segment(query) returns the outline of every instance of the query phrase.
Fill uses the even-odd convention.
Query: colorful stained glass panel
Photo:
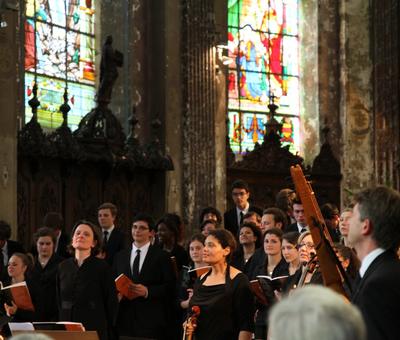
[[[69,126],[75,130],[81,118],[93,108],[95,95],[95,39],[94,34],[95,0],[26,0],[25,41],[25,99],[26,107],[25,122],[31,118],[31,110],[27,103],[30,98],[33,83],[36,79],[38,86],[38,95],[41,105],[38,110],[38,119],[45,128],[55,128],[61,124],[62,118],[59,108],[63,100],[63,94],[66,87],[68,87],[69,101],[71,108],[69,115]]]
[[[290,144],[291,150],[298,150],[300,141],[299,134],[299,116],[299,93],[298,28],[298,0],[270,0],[266,1],[252,0],[228,0],[228,56],[236,62],[229,64],[228,77],[228,119],[236,118],[236,123],[230,122],[230,126],[239,124],[235,130],[229,129],[231,146],[234,151],[242,153],[252,149],[255,143],[262,141],[262,133],[253,127],[265,122],[269,113],[268,106],[271,97],[275,96],[275,103],[279,106],[277,117],[288,116],[288,126],[290,121],[292,138],[287,138],[285,143]],[[242,131],[241,138],[237,139],[237,131]],[[249,128],[253,133],[246,132]]]

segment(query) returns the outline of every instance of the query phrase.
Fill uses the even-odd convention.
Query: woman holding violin
[[[306,231],[299,236],[298,243],[297,247],[299,252],[300,262],[303,265],[296,272],[293,276],[291,276],[287,283],[285,290],[286,291],[297,288],[309,283],[318,284],[323,284],[323,281],[318,262],[316,255],[315,246],[310,232]]]
[[[200,308],[196,326],[189,322],[186,323],[186,339],[191,339],[193,335],[196,340],[214,339],[223,340],[251,340],[254,324],[253,318],[254,314],[254,300],[246,275],[229,265],[231,256],[235,249],[236,243],[233,235],[228,231],[224,229],[212,230],[206,239],[203,254],[203,261],[212,267],[211,269],[197,280],[194,286],[194,291],[189,306],[189,310]]]

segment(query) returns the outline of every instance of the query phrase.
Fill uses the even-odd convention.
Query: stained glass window
[[[38,121],[44,128],[56,128],[62,123],[62,116],[58,109],[63,101],[63,94],[66,87],[68,87],[69,104],[71,108],[68,118],[68,123],[72,130],[76,129],[82,117],[94,107],[95,89],[95,38],[94,34],[95,12],[95,0],[25,0],[25,122],[30,121],[32,114],[28,104],[34,83],[38,84],[38,98],[41,104],[38,110]]]
[[[291,152],[299,151],[300,136],[299,87],[299,60],[298,51],[299,47],[298,30],[298,0],[228,0],[228,55],[230,62],[228,69],[228,131],[231,148],[236,153],[244,153],[248,150],[252,150],[256,142],[262,143],[269,111],[268,106],[272,97],[279,108],[275,117],[283,125],[282,129],[281,140],[284,145],[289,145]]]

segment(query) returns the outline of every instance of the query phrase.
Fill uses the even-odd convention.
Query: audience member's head
[[[321,213],[324,219],[330,221],[333,228],[337,228],[339,223],[339,210],[336,205],[335,205],[331,203],[326,203],[321,206]]]
[[[222,249],[226,250],[230,250],[225,258],[226,263],[230,263],[232,256],[236,249],[236,242],[235,238],[230,231],[229,231],[225,229],[217,229],[211,231],[205,241],[207,247],[208,240],[216,239],[219,244],[221,245]],[[209,263],[204,259],[205,262]]]
[[[262,242],[262,236],[260,228],[254,223],[252,222],[243,222],[241,226],[240,225],[239,242],[242,245],[253,243],[257,249],[261,244]]]
[[[78,220],[75,224],[71,232],[72,238],[72,247],[75,251],[80,249],[81,245],[79,243],[79,234],[84,234],[87,232],[89,233],[88,238],[92,243],[90,251],[91,255],[96,256],[101,248],[103,243],[103,239],[100,228],[92,222],[87,220]]]
[[[234,202],[236,207],[242,210],[246,208],[248,204],[248,200],[250,195],[249,187],[247,183],[242,180],[239,179],[234,181],[231,187],[231,190],[232,198]]]
[[[107,202],[102,204],[98,207],[98,222],[101,228],[107,230],[111,228],[114,225],[116,217],[118,212],[117,208],[113,203]]]
[[[218,222],[212,219],[208,219],[210,220],[204,220],[201,224],[201,233],[206,237],[208,236],[210,231],[218,228]]]
[[[282,230],[284,230],[287,224],[287,219],[284,212],[280,209],[279,208],[271,207],[272,208],[268,208],[263,211],[263,215],[261,221],[261,229],[263,233],[267,230],[273,228],[278,228]]]
[[[293,216],[296,221],[299,225],[303,227],[307,225],[306,219],[305,217],[304,210],[302,202],[298,199],[294,199],[296,200],[293,200]]]
[[[250,211],[244,215],[243,218],[243,223],[246,222],[254,223],[258,228],[261,228],[261,217],[257,212],[253,211]]]
[[[0,222],[0,246],[2,247],[7,240],[11,237],[11,226],[6,222],[2,220]]]
[[[397,250],[400,244],[400,230],[399,226],[400,216],[400,193],[394,190],[384,186],[379,186],[366,189],[355,195],[354,200],[355,204],[350,222],[348,240],[352,246],[356,249],[358,255],[360,256],[359,250],[363,249],[368,243],[369,247]]]
[[[285,188],[280,190],[276,196],[276,202],[275,200],[276,207],[280,209],[288,216],[292,216],[293,205],[293,201],[296,197],[296,193],[293,189]]]
[[[296,290],[278,303],[273,307],[269,316],[269,340],[291,340],[295,339],[302,340],[362,340],[366,339],[366,329],[361,314],[357,308],[344,300],[344,298],[331,290],[322,286],[310,285]]]
[[[201,224],[206,220],[215,220],[218,224],[219,226],[222,222],[222,216],[221,214],[216,208],[212,207],[207,207],[203,209],[200,214],[200,218],[199,223]]]
[[[45,216],[43,220],[43,226],[46,227],[53,229],[56,233],[57,234],[59,234],[63,228],[64,221],[62,216],[60,213],[56,212],[48,212]]]

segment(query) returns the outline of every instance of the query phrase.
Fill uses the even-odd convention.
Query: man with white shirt
[[[123,249],[127,243],[126,242],[127,237],[120,229],[115,227],[115,222],[117,215],[118,210],[114,204],[110,203],[102,203],[98,208],[98,221],[100,226],[102,230],[103,238],[103,242],[105,254],[105,259],[111,266],[115,255],[116,254]]]
[[[352,217],[350,218],[348,239],[356,251],[361,261],[360,274],[360,280],[353,291],[352,302],[360,308],[367,327],[368,340],[393,339],[398,339],[400,332],[398,317],[400,302],[400,262],[395,252],[400,244],[400,194],[396,191],[383,186],[365,189],[354,197],[355,204]]]
[[[224,227],[231,232],[238,240],[239,234],[239,228],[243,220],[245,215],[250,211],[254,211],[261,216],[262,212],[261,209],[251,205],[249,202],[250,192],[248,184],[242,180],[239,179],[234,181],[231,188],[232,198],[234,202],[235,207],[231,209],[224,213]]]
[[[117,254],[114,261],[114,269],[116,276],[124,274],[130,278],[133,282],[131,289],[136,293],[137,297],[132,300],[128,300],[124,298],[120,301],[120,305],[117,323],[118,332],[120,337],[128,338],[153,339],[163,339],[167,340],[172,338],[168,333],[168,319],[172,314],[172,302],[174,298],[175,286],[175,278],[171,262],[169,256],[157,246],[151,244],[151,240],[154,235],[155,229],[154,221],[149,215],[143,214],[139,214],[134,218],[131,229],[133,241],[131,249],[126,249]]]
[[[307,231],[309,231],[306,220],[304,212],[304,208],[302,202],[298,199],[294,199],[293,202],[293,216],[296,221],[295,223],[289,225],[284,231],[285,233],[287,232],[291,232],[295,231],[301,233]]]

